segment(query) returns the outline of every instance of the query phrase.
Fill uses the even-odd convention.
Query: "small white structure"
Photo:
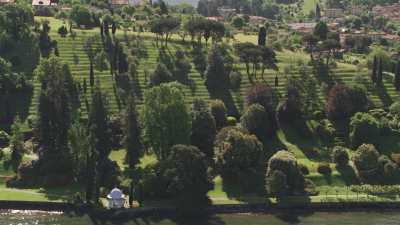
[[[124,207],[125,201],[125,196],[120,189],[116,188],[114,188],[107,196],[108,203],[108,207],[111,209],[120,208]]]

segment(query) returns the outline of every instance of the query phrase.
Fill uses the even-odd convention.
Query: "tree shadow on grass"
[[[352,185],[359,184],[358,176],[357,175],[353,167],[349,165],[344,165],[346,166],[336,166],[337,171],[339,172],[342,179],[345,183],[347,186]]]
[[[388,93],[386,88],[383,84],[381,85],[376,87],[374,91],[378,96],[382,102],[385,107],[386,107],[390,106],[393,102],[393,100],[389,94]]]
[[[77,194],[81,193],[81,188],[79,184],[72,184],[70,185],[65,187],[43,188],[39,189],[39,193],[45,194],[46,198],[47,198],[51,201],[71,201],[76,195]]]
[[[229,116],[240,117],[239,112],[236,106],[232,95],[228,88],[223,87],[218,89],[207,88],[211,99],[218,99],[222,100],[227,108],[228,114]]]
[[[288,212],[283,212],[275,214],[274,216],[279,219],[287,223],[292,224],[296,224],[300,223],[300,221],[299,217],[312,216],[314,213],[311,211],[292,211]]]

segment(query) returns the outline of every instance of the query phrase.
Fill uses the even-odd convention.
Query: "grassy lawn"
[[[315,11],[316,5],[316,4],[320,2],[320,0],[304,0],[303,10],[306,16],[307,15],[311,12],[309,11]]]

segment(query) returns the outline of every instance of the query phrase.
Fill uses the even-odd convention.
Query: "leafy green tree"
[[[344,147],[339,146],[335,146],[333,149],[332,154],[332,160],[338,167],[342,167],[347,166],[349,161],[349,157],[347,149]]]
[[[374,145],[370,144],[363,144],[357,148],[357,150],[353,156],[353,161],[358,171],[364,171],[368,172],[368,171],[377,169],[378,167],[378,163],[379,153],[376,149]]]
[[[87,127],[81,122],[77,119],[75,119],[70,128],[68,134],[68,144],[73,160],[74,176],[80,180],[85,181],[85,174],[87,167],[87,157],[89,153],[90,146]]]
[[[163,83],[167,83],[173,81],[173,76],[169,69],[162,63],[158,63],[156,68],[154,72],[151,74],[150,79],[150,85],[153,86],[157,86]]]
[[[246,192],[259,190],[260,186],[262,187],[265,168],[265,155],[263,149],[263,144],[258,140],[256,136],[247,134],[240,130],[230,127],[228,127],[221,130],[218,134],[216,140],[215,165],[225,184],[229,184],[234,185]]]
[[[21,40],[26,38],[30,36],[30,28],[34,23],[34,17],[32,9],[28,6],[23,4],[6,4],[0,8],[0,27],[6,34],[10,34],[14,40]]]
[[[276,170],[272,172],[272,174],[267,178],[267,182],[266,188],[268,192],[270,195],[279,197],[285,195],[288,189],[287,178],[287,177],[283,172],[279,170]]]
[[[200,99],[195,99],[193,103],[192,110],[192,123],[191,140],[191,144],[199,148],[200,151],[205,154],[205,155],[210,162],[214,156],[214,142],[216,134],[216,123],[214,118],[210,111],[208,104],[204,100]]]
[[[16,117],[13,124],[11,128],[10,144],[11,154],[11,164],[14,171],[16,172],[18,168],[22,161],[22,158],[25,152],[24,141],[24,135],[22,129],[23,124],[19,116],[16,116]]]
[[[131,168],[135,168],[135,167],[139,162],[140,158],[143,153],[143,148],[141,140],[141,128],[139,122],[138,114],[136,110],[136,102],[132,94],[128,100],[127,109],[126,107],[124,126],[125,124],[124,131],[124,145],[127,151],[125,160]]]
[[[241,124],[241,126],[251,133],[257,136],[259,140],[264,140],[264,138],[268,136],[271,132],[269,129],[269,121],[268,116],[264,107],[258,104],[251,104],[245,111],[242,116],[240,120]]]
[[[109,117],[107,101],[105,95],[100,91],[100,87],[96,87],[92,97],[92,101],[89,112],[89,122],[88,124],[89,130],[95,141],[96,141],[94,147],[97,152],[98,158],[100,162],[108,159],[108,157],[111,151],[111,145],[110,138],[111,136],[109,124]]]
[[[216,45],[214,45],[211,49],[209,53],[208,60],[208,65],[205,74],[205,83],[208,88],[213,89],[225,87],[229,84],[228,70],[227,72],[225,65],[225,60],[222,54],[223,54],[220,47]]]
[[[214,100],[213,99],[210,103],[210,109],[211,113],[215,120],[217,130],[219,130],[226,126],[228,124],[227,121],[227,109],[223,101],[218,99]]]
[[[377,56],[374,56],[373,61],[373,66],[371,75],[371,79],[373,83],[376,83],[377,81],[378,64]]]
[[[163,15],[168,15],[169,13],[168,7],[166,3],[164,2],[166,1],[160,0],[159,0],[160,14]]]
[[[207,68],[207,57],[201,45],[197,46],[195,46],[192,51],[192,55],[194,66],[195,64],[195,69],[199,72],[202,77],[203,77],[205,72]]]
[[[174,68],[175,67],[174,75],[176,79],[177,80],[182,83],[187,83],[189,79],[189,74],[192,68],[191,64],[187,58],[186,57],[184,52],[180,50],[177,50],[175,56]]]
[[[352,116],[357,112],[366,112],[369,106],[369,101],[365,91],[362,87],[358,86],[349,87],[342,84],[337,84],[331,88],[328,94],[328,99],[326,105],[326,111],[329,118],[333,120],[344,120],[348,119]]]
[[[277,61],[275,52],[271,49],[264,46],[258,46],[248,42],[245,43],[241,43],[235,44],[235,51],[239,58],[241,62],[245,63],[246,67],[246,71],[249,79],[249,81],[253,83],[256,78],[257,80],[257,68],[261,68],[261,76],[264,80],[264,74],[266,69],[272,69],[276,70],[278,69],[277,65]]]
[[[84,46],[84,50],[89,60],[89,78],[90,86],[93,87],[95,83],[94,72],[94,67],[96,56],[99,51],[96,47],[97,39],[97,38],[93,36],[94,37],[88,37],[85,42],[83,48]]]
[[[144,96],[144,104],[142,110],[142,118],[144,129],[144,135],[145,139],[152,149],[158,159],[164,159],[169,155],[170,149],[173,145],[180,144],[188,144],[190,141],[190,137],[191,123],[190,114],[187,108],[184,100],[184,96],[182,92],[182,86],[176,83],[170,83],[166,84],[162,84],[145,91]]]
[[[49,21],[43,21],[42,24],[42,28],[39,35],[39,45],[42,57],[48,58],[51,52],[55,46],[49,35],[50,30]]]
[[[152,20],[150,24],[150,30],[151,32],[156,34],[158,39],[159,38],[164,39],[164,43],[166,47],[170,38],[173,32],[175,32],[180,26],[181,22],[180,18],[173,17],[167,16],[168,17],[163,17],[157,18]]]
[[[66,37],[68,33],[68,32],[67,28],[63,25],[64,26],[59,27],[58,31],[57,31],[60,36],[62,37]]]
[[[329,29],[326,23],[322,21],[318,22],[314,29],[314,35],[319,38],[319,39],[323,41],[327,39],[329,31]]]
[[[74,6],[73,5],[72,11],[71,9],[70,16],[71,20],[77,24],[79,26],[83,25],[88,27],[92,26],[93,22],[91,13],[87,7],[83,5],[79,4]]]
[[[376,139],[379,137],[380,133],[379,126],[378,122],[374,117],[367,113],[357,113],[351,118],[350,127],[350,140],[354,148],[355,148],[364,143],[370,143],[374,144]]]
[[[74,110],[74,103],[73,99],[77,97],[76,87],[69,68],[67,64],[61,63],[60,59],[55,57],[51,57],[48,59],[43,59],[35,71],[35,73],[41,83],[41,87],[38,110],[38,135],[41,154],[39,155],[45,157],[47,153],[66,153],[65,151],[68,145],[68,131],[70,127],[71,111]]]
[[[317,13],[315,13],[317,21],[319,21],[321,17],[321,9],[319,4],[317,4],[316,7],[315,12]]]
[[[245,23],[244,19],[240,16],[237,16],[233,17],[231,22],[234,27],[238,29],[241,29],[245,24]]]
[[[281,193],[276,193],[276,183],[275,185],[276,180],[270,178],[274,178],[275,171],[279,171],[286,176],[286,189],[282,190],[287,194],[304,193],[304,177],[301,172],[298,165],[296,157],[292,153],[283,150],[276,153],[269,159],[268,164],[268,168],[266,173],[267,191],[271,194],[283,194]],[[271,187],[273,189],[267,189]]]
[[[180,213],[184,215],[193,214],[197,214],[208,206],[209,206],[211,202],[206,194],[213,189],[213,184],[208,172],[208,164],[205,156],[197,147],[184,145],[177,145],[173,146],[169,155],[162,164],[164,178],[169,181],[166,190],[168,194],[174,198],[177,207]]]

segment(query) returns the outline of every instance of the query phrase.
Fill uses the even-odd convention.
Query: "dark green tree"
[[[396,67],[394,81],[394,85],[397,91],[400,91],[400,62],[399,60],[396,64]]]
[[[191,144],[199,148],[201,152],[203,152],[209,161],[213,160],[214,154],[214,142],[216,134],[216,125],[215,120],[213,116],[210,111],[208,104],[204,100],[200,99],[195,99],[193,103],[192,110],[192,125],[191,140]]]
[[[381,57],[378,61],[378,66],[377,79],[376,83],[378,86],[382,86],[383,84],[383,64],[382,60],[383,61]]]
[[[320,21],[321,15],[321,9],[319,4],[316,5],[315,13],[317,21]]]
[[[127,151],[125,161],[128,163],[129,167],[133,169],[139,162],[140,158],[143,153],[143,148],[141,140],[141,128],[139,122],[138,114],[136,110],[136,105],[135,100],[133,95],[131,95],[128,100],[128,102],[125,114],[124,131],[124,145]]]
[[[93,87],[95,83],[94,72],[94,68],[95,58],[98,51],[98,50],[96,47],[97,38],[95,37],[90,37],[88,38],[87,38],[84,44],[84,50],[89,60],[89,82],[91,87]]]
[[[222,88],[227,86],[229,83],[229,79],[228,74],[225,67],[225,61],[220,48],[218,45],[215,45],[211,48],[208,59],[208,64],[207,69],[205,73],[205,82],[206,86],[210,89]]]
[[[371,76],[371,80],[373,84],[374,82],[374,85],[377,81],[378,64],[378,61],[377,56],[374,56],[373,62],[373,66]]]
[[[319,39],[323,41],[327,39],[329,31],[329,29],[326,23],[322,21],[318,22],[314,29],[314,35],[319,38]]]
[[[263,46],[267,45],[266,44],[267,31],[265,27],[263,26],[259,29],[258,38],[258,45]]]

